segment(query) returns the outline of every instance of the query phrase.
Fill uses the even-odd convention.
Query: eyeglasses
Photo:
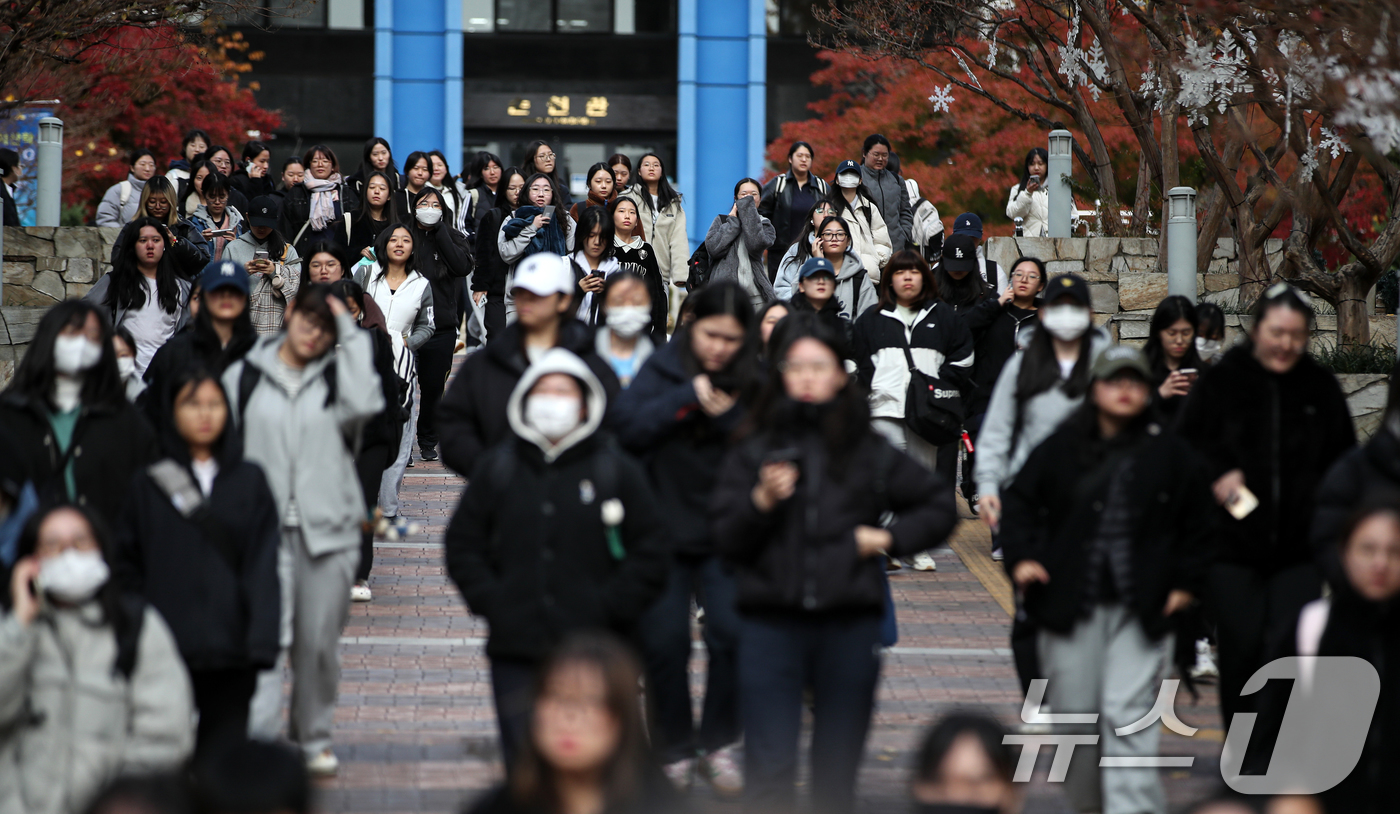
[[[1018,273],[1020,272],[1012,274],[1012,280],[1016,281],[1035,282],[1041,279],[1039,273]]]
[[[536,160],[553,160],[557,157],[554,153],[550,152],[551,153],[540,153],[536,155]]]
[[[832,241],[843,240],[847,238],[845,232],[835,231],[833,232],[824,232],[820,235],[823,240]]]

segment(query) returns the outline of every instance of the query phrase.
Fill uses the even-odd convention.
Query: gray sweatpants
[[[1141,625],[1128,609],[1118,604],[1098,604],[1089,618],[1080,620],[1067,636],[1041,629],[1038,642],[1042,674],[1047,680],[1046,697],[1052,713],[1099,713],[1097,724],[1055,724],[1054,733],[1100,734],[1097,746],[1076,746],[1065,782],[1065,792],[1076,811],[1109,814],[1166,814],[1166,803],[1157,768],[1098,768],[1100,756],[1147,757],[1158,755],[1160,720],[1138,732],[1120,737],[1113,730],[1139,721],[1151,711],[1170,662],[1172,636],[1153,641],[1144,634]]]
[[[339,639],[349,614],[351,589],[360,554],[358,547],[312,557],[299,529],[285,527],[277,561],[282,600],[281,627],[281,652],[276,667],[259,673],[257,686],[250,707],[249,736],[270,741],[277,738],[281,730],[284,667],[289,663],[293,672],[288,737],[300,745],[308,760],[329,747],[340,674]]]
[[[413,386],[413,401],[410,419],[404,424],[400,445],[395,458],[383,473],[379,492],[378,503],[384,517],[397,517],[399,513],[399,493],[401,489],[415,436],[415,430],[419,414],[420,396],[416,381]]]

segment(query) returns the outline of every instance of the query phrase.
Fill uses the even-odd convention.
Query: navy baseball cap
[[[805,261],[799,271],[799,279],[805,279],[818,274],[827,274],[834,278],[836,274],[834,266],[830,261],[822,257],[812,257]]]
[[[978,215],[968,212],[959,215],[955,220],[953,232],[954,235],[968,235],[980,239],[983,234],[983,225]]]
[[[247,297],[250,290],[247,270],[241,263],[231,260],[218,260],[207,264],[199,276],[198,281],[201,291],[208,293],[223,288],[231,287],[237,289]]]

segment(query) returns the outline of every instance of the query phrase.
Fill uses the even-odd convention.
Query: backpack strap
[[[245,359],[239,377],[237,397],[237,420],[242,424],[246,424],[246,409],[252,394],[261,378],[261,371]]]
[[[209,510],[207,501],[187,469],[172,459],[166,458],[148,467],[146,471],[181,516],[195,524],[207,540],[235,574],[241,573],[242,559],[239,547],[230,536],[228,527],[216,521]]]
[[[786,173],[778,177],[775,192],[776,194],[781,195],[785,189],[787,179],[787,175]]]
[[[120,207],[124,208],[129,201],[133,192],[133,186],[129,180],[123,180],[120,184]]]

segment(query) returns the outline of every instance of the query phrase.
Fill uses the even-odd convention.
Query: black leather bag
[[[904,350],[910,376],[905,402],[904,421],[907,429],[932,445],[939,446],[955,442],[961,437],[965,409],[960,390],[945,383],[941,379],[929,376],[916,368],[909,348],[905,346]]]

